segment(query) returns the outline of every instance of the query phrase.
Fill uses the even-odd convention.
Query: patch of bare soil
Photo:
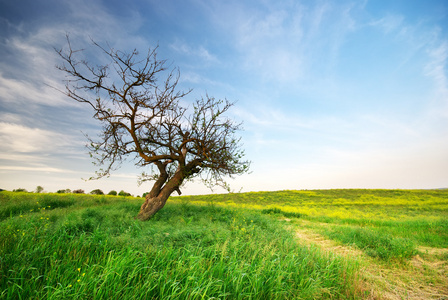
[[[296,236],[302,244],[316,246],[326,252],[330,252],[351,259],[355,259],[361,262],[361,267],[359,273],[361,281],[355,284],[361,285],[357,288],[365,295],[369,295],[365,299],[377,299],[396,300],[400,299],[419,300],[433,299],[442,300],[448,300],[448,261],[442,258],[448,253],[448,249],[443,249],[424,247],[418,249],[423,255],[417,255],[408,263],[392,263],[388,264],[367,256],[361,250],[343,245],[335,241],[327,239],[312,230],[308,228],[295,228]],[[319,225],[326,226],[326,224],[320,224]]]

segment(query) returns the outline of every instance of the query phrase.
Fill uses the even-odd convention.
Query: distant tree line
[[[69,189],[61,189],[56,191],[56,193],[61,194],[71,193],[76,194],[86,194],[85,190],[81,189],[77,189],[73,190]],[[122,197],[132,196],[131,194],[122,190],[121,191],[117,193],[117,191],[113,190],[112,190],[106,195],[119,196],[124,196]],[[105,195],[105,193],[100,189],[94,189],[88,194],[95,195]],[[37,186],[34,192],[36,193],[40,193],[44,192],[44,188],[41,186]],[[14,189],[13,192],[28,192],[26,189],[22,188],[17,188],[19,189]],[[142,197],[144,197],[149,193],[144,193]],[[0,189],[0,192],[5,191],[4,189]],[[137,195],[137,197],[141,197],[139,196]]]

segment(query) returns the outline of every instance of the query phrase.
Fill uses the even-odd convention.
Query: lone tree
[[[143,59],[136,49],[129,53],[117,50],[109,46],[104,47],[92,40],[93,48],[109,63],[102,65],[93,64],[83,58],[84,50],[74,50],[67,36],[67,45],[65,49],[56,50],[62,60],[62,64],[56,67],[66,74],[66,89],[62,92],[76,101],[90,105],[94,113],[93,117],[102,123],[102,130],[97,140],[88,137],[90,154],[100,168],[92,179],[108,176],[127,158],[133,158],[137,167],[145,167],[149,171],[143,172],[139,182],[150,180],[155,182],[146,197],[136,218],[146,221],[163,208],[170,195],[176,190],[181,195],[180,188],[182,184],[198,176],[210,188],[217,185],[227,187],[224,178],[246,173],[250,162],[243,160],[245,154],[241,148],[240,139],[235,134],[242,126],[224,115],[234,104],[226,100],[218,100],[207,95],[188,104],[184,98],[192,91],[182,91],[177,88],[180,75],[178,68],[169,68],[166,60],[157,59],[157,47],[149,50]]]

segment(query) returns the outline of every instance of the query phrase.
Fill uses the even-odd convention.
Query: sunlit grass
[[[407,261],[416,253],[417,246],[448,248],[448,191],[331,190],[325,191],[292,191],[175,197],[149,222],[141,222],[134,219],[139,209],[142,198],[64,194],[0,193],[0,299],[97,299],[112,298],[135,299],[200,299],[207,298],[236,299],[350,299],[359,297],[360,287],[357,277],[357,263],[311,247],[299,246],[291,229],[286,229],[281,221],[287,219],[295,226],[306,226],[327,237],[352,246],[381,261]]]
[[[340,230],[340,225],[348,225],[346,231],[367,229],[380,239],[387,239],[391,237],[401,239],[402,243],[408,244],[448,248],[448,190],[317,190],[315,191],[294,191],[264,192],[224,195],[184,197],[179,198],[180,201],[191,201],[195,203],[203,203],[212,202],[218,205],[258,209],[267,214],[275,214],[288,218],[304,219],[316,224],[320,231],[330,237],[328,226],[326,231],[323,231],[319,223],[331,224],[330,228],[335,232]],[[330,236],[346,243],[354,243],[346,239],[334,233]],[[387,254],[376,256],[387,258]],[[401,256],[391,254],[390,257]],[[402,257],[409,257],[409,255],[402,255]],[[360,240],[358,244],[364,244]],[[368,252],[374,255],[372,251]]]
[[[401,260],[410,258],[417,254],[416,245],[411,239],[397,237],[386,233],[370,229],[370,228],[347,226],[339,226],[337,227],[323,228],[322,233],[332,239],[338,240],[348,245],[353,245],[360,249],[365,251],[368,256],[377,257],[383,260]]]
[[[134,199],[106,198],[74,195],[67,198],[54,196],[52,209],[40,202],[28,195],[28,204],[31,209],[14,214],[0,222],[0,298],[5,299],[188,299],[220,298],[225,299],[306,299],[349,298],[356,294],[356,263],[314,249],[298,246],[291,232],[283,228],[280,222],[267,215],[255,211],[227,208],[211,205],[194,205],[186,203],[170,203],[149,222],[140,222],[133,218],[138,211],[140,203]],[[67,199],[76,201],[69,206],[65,205]]]
[[[236,194],[209,195],[176,197],[177,201],[189,201],[193,203],[203,204],[212,202],[217,205],[262,209],[278,208],[286,212],[293,212],[312,217],[327,217],[337,219],[376,219],[399,220],[426,217],[424,218],[437,219],[443,217],[448,219],[448,190],[317,190],[313,191],[290,191],[268,192],[259,192]]]
[[[126,202],[132,199],[138,199],[138,198],[103,195],[69,194],[36,193],[15,192],[2,191],[4,192],[0,192],[0,221],[13,216],[22,215],[32,213],[37,213],[43,210],[52,210],[57,208],[72,207],[83,207],[113,204],[120,202]]]

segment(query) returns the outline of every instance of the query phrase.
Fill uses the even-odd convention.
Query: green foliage
[[[58,190],[57,193],[71,193],[71,190],[69,189],[60,189],[62,190]]]
[[[40,193],[43,192],[44,188],[41,186],[37,186],[35,191],[36,193]]]
[[[17,188],[19,189],[14,189],[13,192],[27,192],[27,190],[23,188]]]
[[[131,196],[131,194],[126,192],[122,190],[117,194],[120,196],[125,196],[123,197],[130,196]]]
[[[91,191],[90,194],[95,195],[104,195],[104,192],[100,189],[95,189]]]
[[[112,190],[107,194],[110,195],[116,196],[117,194],[118,193],[114,190]]]
[[[83,194],[86,192],[84,190],[80,189],[75,189],[77,190],[73,190],[72,193],[77,194]]]

